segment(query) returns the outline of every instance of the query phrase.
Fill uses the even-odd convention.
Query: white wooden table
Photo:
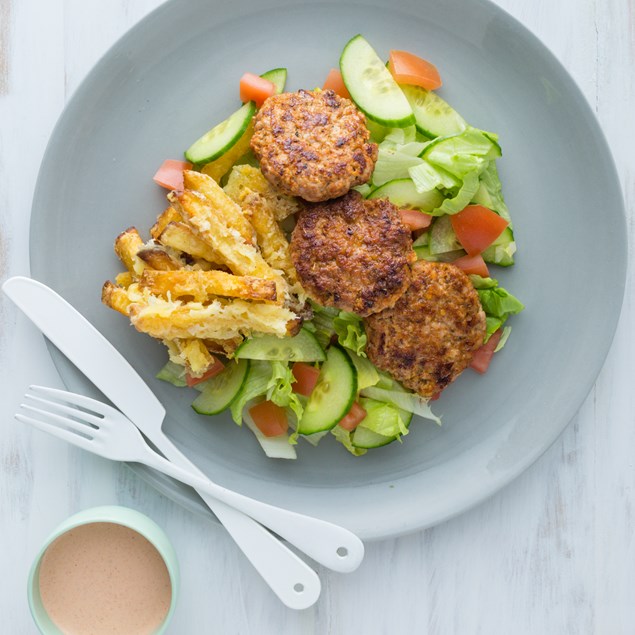
[[[345,576],[320,571],[324,588],[320,602],[310,610],[295,613],[278,602],[221,528],[187,513],[140,481],[129,469],[66,447],[40,433],[30,434],[11,419],[28,383],[62,386],[40,335],[4,297],[0,298],[0,561],[0,632],[7,635],[34,633],[26,600],[26,579],[31,560],[48,532],[66,516],[88,506],[115,503],[132,506],[154,518],[173,539],[183,570],[182,593],[170,633],[181,635],[212,633],[249,635],[450,634],[463,635],[584,634],[615,635],[635,633],[635,367],[633,282],[631,274],[619,329],[606,365],[579,414],[554,446],[528,471],[505,490],[481,506],[440,526],[403,538],[368,545],[366,561],[356,573]],[[97,3],[84,0],[0,0],[0,281],[13,274],[28,274],[28,215],[37,171],[49,134],[68,97],[101,54],[129,27],[159,4],[161,0],[123,0]],[[635,2],[626,0],[496,0],[537,34],[567,67],[581,87],[604,128],[618,164],[628,208],[632,239],[635,199]]]

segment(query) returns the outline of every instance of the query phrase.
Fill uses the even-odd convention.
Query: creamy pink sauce
[[[53,622],[67,635],[151,635],[163,621],[169,609],[172,591],[168,570],[159,552],[148,540],[133,530],[117,524],[100,522],[84,525],[68,531],[53,542],[44,552],[39,573],[39,586],[43,605]]]

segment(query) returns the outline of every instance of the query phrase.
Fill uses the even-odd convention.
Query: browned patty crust
[[[415,260],[410,232],[402,222],[397,208],[386,199],[364,200],[358,192],[352,190],[347,195],[324,203],[306,204],[299,217],[291,239],[291,254],[300,282],[309,296],[321,305],[337,308],[366,316],[394,305],[409,285],[411,277],[409,264]]]
[[[365,117],[350,100],[338,96],[332,90],[312,91],[301,90],[294,93],[284,93],[268,98],[256,116],[251,146],[260,163],[261,170],[267,179],[286,194],[300,197],[313,202],[328,200],[343,195],[353,186],[365,183],[370,179],[378,153],[377,145],[369,142],[370,134],[365,125]]]
[[[476,350],[482,345],[486,332],[485,316],[476,291],[465,273],[452,264],[427,262],[421,259],[412,268],[412,284],[393,307],[371,316],[365,320],[368,342],[366,350],[369,358],[376,366],[390,374],[408,388],[427,398],[439,392],[455,379],[470,363]]]

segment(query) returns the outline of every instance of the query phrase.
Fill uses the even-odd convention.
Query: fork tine
[[[42,421],[53,427],[58,427],[61,425],[72,430],[74,435],[83,435],[91,439],[95,437],[97,430],[86,424],[60,415],[25,404],[21,404],[20,407],[25,410],[40,415],[40,421]],[[51,420],[57,423],[48,422]]]
[[[89,440],[75,433],[58,427],[52,424],[44,422],[40,420],[20,414],[15,414],[15,418],[22,423],[27,423],[41,430],[68,442],[81,448],[90,451],[95,452],[95,447]]]
[[[86,422],[98,429],[104,422],[104,418],[90,414],[66,404],[41,398],[28,392],[24,394],[26,398],[39,403],[44,404],[49,412],[63,413]]]
[[[46,396],[52,397],[72,403],[87,409],[100,416],[105,416],[112,408],[106,404],[97,400],[78,394],[48,387],[36,385],[31,385],[28,389],[29,392]]]

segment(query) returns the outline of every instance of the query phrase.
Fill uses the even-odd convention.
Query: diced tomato
[[[249,412],[255,424],[264,435],[268,437],[279,436],[286,433],[288,429],[288,425],[287,414],[283,408],[270,401],[262,401],[249,409]]]
[[[412,209],[400,209],[399,211],[403,224],[407,226],[412,231],[414,231],[428,228],[432,221],[433,217],[418,210]]]
[[[240,98],[242,102],[254,101],[257,107],[261,107],[266,99],[276,94],[276,86],[270,81],[252,73],[245,73],[240,80]]]
[[[350,94],[344,83],[340,70],[335,69],[331,69],[323,85],[323,90],[332,89],[338,96],[350,99]]]
[[[192,169],[192,163],[176,160],[165,160],[152,179],[159,185],[170,190],[174,190],[183,191],[184,187],[183,180],[183,171]]]
[[[301,362],[296,362],[292,368],[292,374],[294,375],[295,381],[292,385],[292,389],[295,393],[309,397],[318,380],[320,370],[308,364]]]
[[[471,368],[481,374],[483,374],[487,371],[494,353],[494,351],[500,340],[502,335],[502,329],[497,329],[490,337],[487,342],[478,349],[474,355],[470,367]]]
[[[339,421],[338,425],[346,430],[350,431],[354,430],[361,421],[366,417],[367,413],[363,407],[354,401],[353,405],[347,414]]]
[[[406,51],[391,50],[389,60],[389,69],[397,83],[416,85],[428,90],[433,90],[438,88],[443,84],[439,73],[436,67],[426,60]]]
[[[489,277],[489,271],[486,263],[480,254],[473,255],[467,255],[459,258],[452,263],[463,270],[466,274],[475,274],[484,277]]]
[[[505,229],[509,223],[495,212],[481,205],[469,205],[460,212],[450,216],[453,229],[460,243],[469,255],[474,255],[480,253],[492,244]]]
[[[435,393],[428,399],[431,401],[435,401],[439,399],[442,393],[442,391],[439,391]]]
[[[202,376],[198,377],[193,376],[188,372],[185,377],[186,382],[188,386],[192,387],[203,382],[220,373],[224,369],[224,365],[221,361],[214,357],[214,360],[212,364],[205,372]]]

